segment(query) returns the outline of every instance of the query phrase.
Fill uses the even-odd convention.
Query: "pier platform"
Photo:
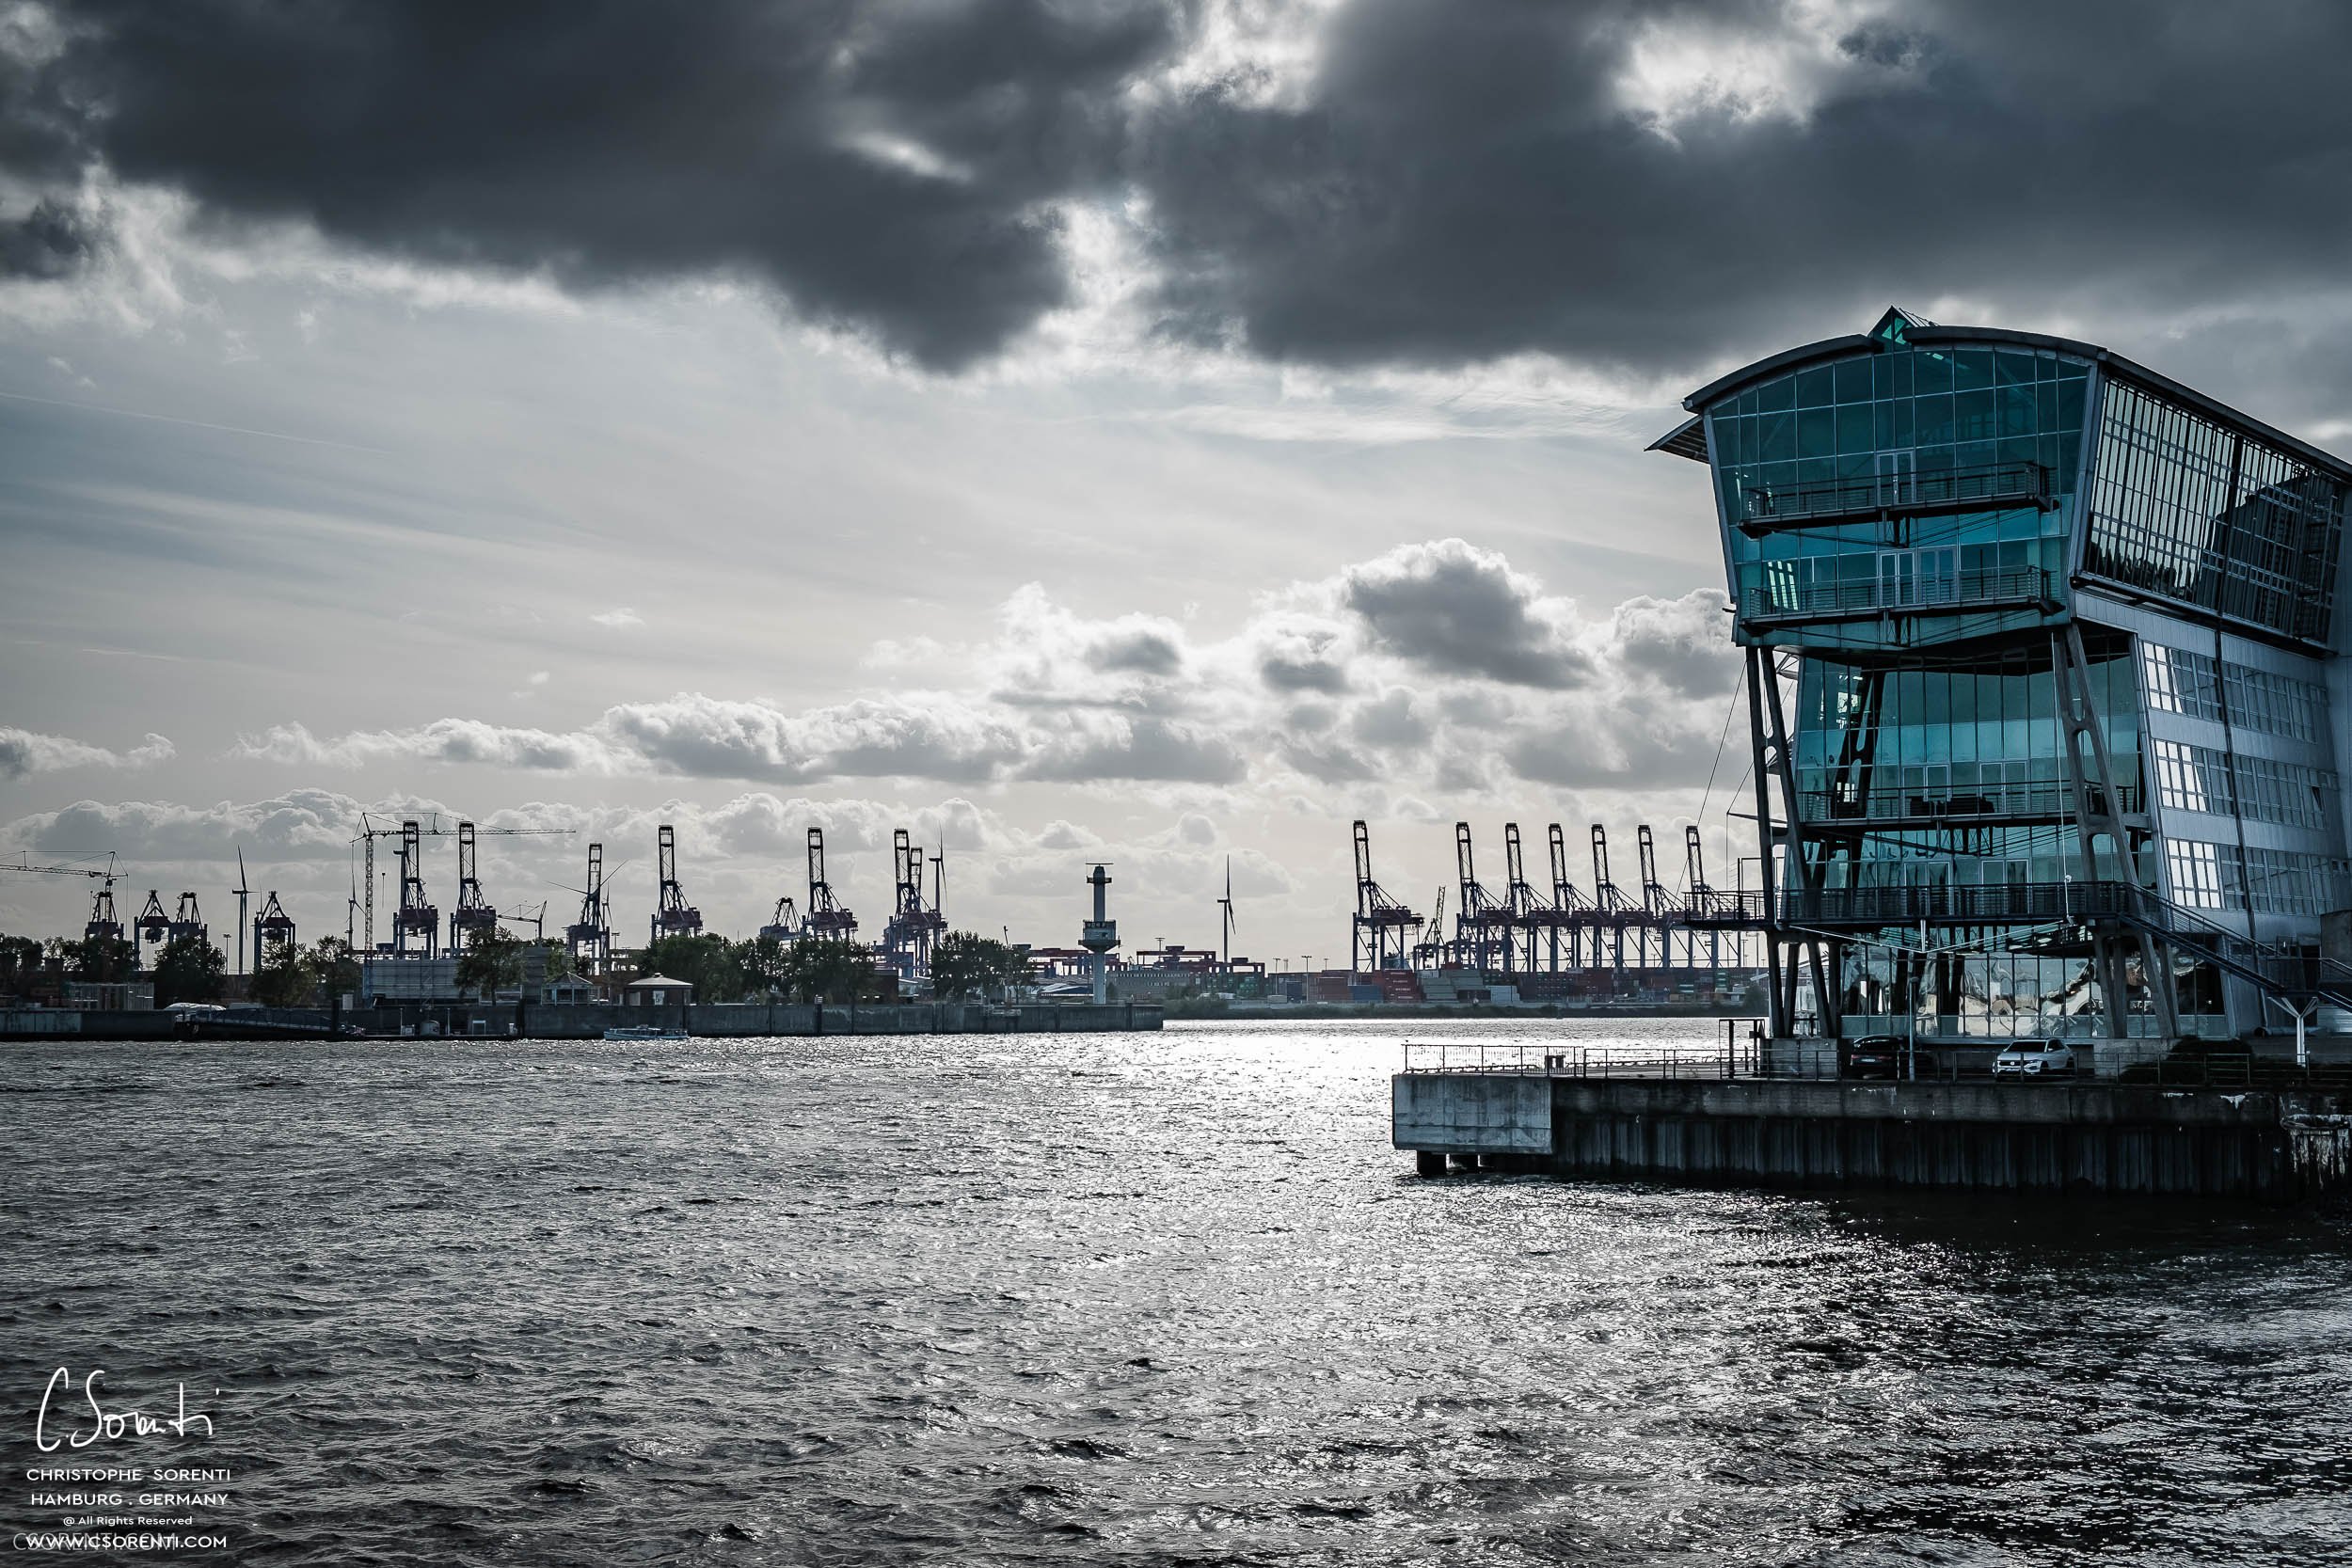
[[[2277,1203],[2342,1202],[2352,1191],[2352,1103],[2340,1092],[2185,1089],[2088,1080],[2057,1083],[1863,1082],[1719,1076],[1594,1077],[1542,1070],[1471,1070],[1401,1071],[1392,1082],[1392,1140],[1425,1176],[1473,1168],[1590,1179],[1801,1188],[1910,1187],[2025,1193],[2217,1198]]]

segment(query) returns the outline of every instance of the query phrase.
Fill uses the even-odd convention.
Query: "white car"
[[[2074,1053],[2070,1048],[2054,1042],[2035,1041],[2017,1044],[2002,1051],[1995,1059],[1992,1069],[1994,1077],[2072,1077],[2075,1069]]]

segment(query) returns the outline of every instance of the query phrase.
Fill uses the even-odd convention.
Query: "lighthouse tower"
[[[1110,882],[1105,864],[1097,863],[1088,880],[1093,889],[1092,918],[1085,923],[1080,945],[1092,954],[1092,1001],[1101,1006],[1107,1001],[1107,954],[1119,945],[1116,923],[1106,916],[1106,889]]]

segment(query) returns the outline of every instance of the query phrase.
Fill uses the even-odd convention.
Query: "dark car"
[[[1845,1052],[1843,1077],[1861,1079],[1896,1079],[1902,1076],[1902,1060],[1906,1042],[1902,1037],[1883,1035],[1861,1037],[1851,1042]]]

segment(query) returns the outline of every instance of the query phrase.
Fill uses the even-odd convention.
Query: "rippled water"
[[[1163,1035],[766,1041],[9,1046],[0,1110],[0,1366],[10,1530],[23,1528],[33,1413],[51,1368],[103,1365],[119,1400],[167,1404],[178,1381],[219,1424],[214,1443],[120,1445],[232,1465],[238,1561],[1108,1563],[2344,1562],[2352,1535],[2352,1247],[2337,1227],[2291,1216],[1684,1191],[1492,1177],[1422,1180],[1387,1143],[1387,1083],[1402,1036],[1501,1038],[1502,1025],[1173,1025]],[[1706,1039],[1708,1024],[1563,1022],[1519,1034]]]

